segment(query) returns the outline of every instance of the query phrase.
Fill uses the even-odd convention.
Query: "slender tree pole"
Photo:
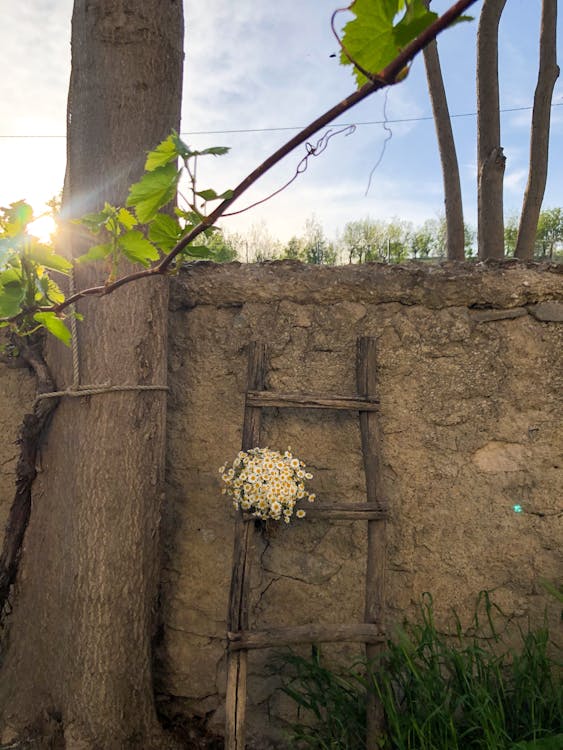
[[[477,40],[477,103],[478,213],[478,254],[480,259],[502,259],[504,254],[503,183],[506,159],[500,141],[500,120],[498,66],[498,34],[500,19],[507,0],[484,0],[479,22]]]
[[[464,246],[465,242],[462,196],[457,155],[439,56],[437,43],[434,39],[423,49],[423,54],[430,97],[432,106],[442,168],[446,224],[447,256],[449,260],[464,260],[465,256]],[[426,0],[427,8],[430,4],[430,0]]]
[[[533,257],[536,234],[547,178],[550,126],[551,104],[554,86],[559,74],[559,68],[557,64],[557,0],[543,0],[542,7],[540,38],[539,70],[534,99],[530,141],[530,155],[528,179],[524,197],[514,257],[527,261]]]

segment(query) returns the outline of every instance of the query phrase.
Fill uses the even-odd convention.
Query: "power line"
[[[218,130],[185,131],[179,134],[183,136],[240,134],[291,131],[301,131],[306,126],[277,126],[279,127],[255,128]],[[415,117],[370,121],[363,121],[352,123],[334,123],[331,127],[367,126],[431,121],[435,118],[431,115]],[[0,134],[0,139],[65,139],[66,135],[40,135]],[[533,110],[533,106],[524,106],[522,107],[502,108],[499,112],[504,113]],[[450,119],[473,117],[477,116],[477,112],[450,114]],[[563,102],[552,103],[551,107],[563,106]]]

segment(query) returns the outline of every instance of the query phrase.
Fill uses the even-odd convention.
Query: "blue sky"
[[[279,0],[276,4],[255,0],[208,0],[204,3],[186,0],[186,56],[182,132],[192,146],[228,145],[233,149],[228,156],[200,163],[201,188],[213,187],[219,191],[233,186],[297,130],[273,130],[268,132],[193,134],[199,132],[301,127],[354,89],[351,71],[329,56],[338,50],[330,30],[330,15],[339,4],[333,0]],[[358,126],[354,135],[334,137],[328,148],[288,190],[265,205],[223,222],[226,230],[240,232],[263,222],[274,236],[284,240],[302,232],[305,220],[314,214],[331,238],[348,221],[369,216],[375,219],[398,217],[418,223],[441,214],[443,204],[442,181],[433,121],[431,115],[423,64],[419,57],[406,81],[388,91],[386,109],[388,120],[411,120],[389,123],[393,135],[365,196],[371,170],[378,160],[386,134],[381,124]],[[73,0],[3,0],[0,45],[2,118],[0,136],[64,136],[70,57],[70,23]],[[461,172],[466,221],[475,225],[476,210],[475,59],[476,22],[457,26],[440,37],[439,45],[451,113],[464,115],[453,120]],[[0,205],[24,197],[38,207],[62,187],[65,164],[65,137],[1,138],[0,143]],[[500,28],[501,107],[508,110],[532,105],[537,72],[540,0],[508,0]],[[519,211],[527,176],[530,111],[526,109],[502,114],[502,143],[506,153],[505,213]],[[551,158],[544,207],[563,206],[563,106],[552,109]],[[291,177],[304,151],[296,151],[266,177],[234,208],[241,208],[277,188]],[[380,92],[345,115],[339,122],[378,122],[384,118],[385,95]],[[563,83],[557,82],[553,103],[563,105]],[[450,3],[434,0],[434,9],[443,11]]]

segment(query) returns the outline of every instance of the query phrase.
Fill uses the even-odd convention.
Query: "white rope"
[[[80,397],[96,395],[104,393],[115,392],[146,391],[168,391],[170,387],[162,385],[116,385],[118,386],[104,385],[99,386],[93,385],[81,386],[77,388],[72,387],[64,390],[40,394],[36,397],[36,401],[52,398],[71,397]]]
[[[70,320],[73,376],[73,385],[64,390],[39,394],[35,399],[35,403],[46,399],[68,397],[73,398],[98,395],[103,393],[141,391],[169,391],[168,386],[160,385],[112,385],[108,383],[100,385],[80,385],[80,373],[79,350],[77,318],[75,316],[75,305],[71,305],[71,316]],[[74,269],[70,271],[69,292],[71,296],[75,293],[74,278]]]
[[[75,304],[70,306],[71,314],[70,324],[71,334],[72,357],[73,375],[73,387],[77,389],[80,387],[80,368],[79,359],[78,336]],[[74,275],[74,268],[72,266],[69,277],[69,290],[70,296],[73,296],[75,292]]]

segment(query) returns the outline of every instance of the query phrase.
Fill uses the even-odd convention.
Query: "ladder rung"
[[[329,409],[362,411],[367,412],[379,410],[379,400],[374,398],[355,396],[328,396],[312,394],[288,393],[278,393],[271,391],[260,391],[248,390],[246,396],[246,405],[254,407],[308,408],[315,409]]]
[[[313,506],[306,504],[302,506],[306,513],[306,519],[335,520],[349,520],[356,521],[365,520],[369,521],[378,520],[384,520],[388,518],[388,510],[380,505],[366,502],[360,503],[333,504],[326,506],[319,505]],[[243,513],[243,519],[245,522],[256,521],[255,517],[248,513]]]
[[[312,624],[281,628],[270,628],[253,631],[228,632],[227,635],[230,651],[250,650],[304,643],[333,642],[353,642],[374,644],[384,642],[386,637],[377,624],[361,623],[359,624]]]
[[[364,502],[360,503],[337,504],[326,506],[303,506],[306,511],[306,518],[329,520],[385,520],[388,516],[388,512],[386,508],[381,507],[381,505]]]

